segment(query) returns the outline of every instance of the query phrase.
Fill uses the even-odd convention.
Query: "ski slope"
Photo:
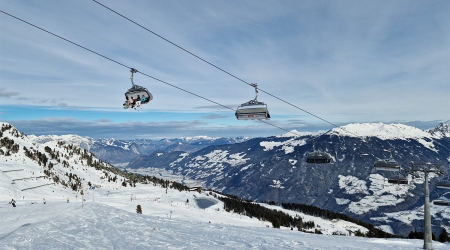
[[[57,195],[47,197],[45,206],[41,200],[26,199],[18,200],[18,206],[14,208],[5,201],[0,202],[1,222],[3,226],[0,229],[0,249],[384,249],[422,249],[423,241],[406,239],[383,239],[311,234],[285,228],[279,229],[268,227],[263,222],[238,215],[229,214],[223,211],[216,211],[219,204],[200,210],[192,198],[192,207],[179,200],[185,196],[193,198],[192,194],[169,190],[166,198],[161,192],[153,192],[149,188],[125,188],[114,193],[110,192],[107,197],[99,190],[91,191],[83,208],[79,199],[67,203]],[[433,242],[434,249],[450,249],[450,245],[437,242]],[[142,206],[143,214],[137,214],[135,210],[138,203]],[[151,193],[161,195],[161,199],[155,199]],[[212,197],[198,194],[198,197],[213,199]],[[131,201],[131,193],[137,193],[133,197]],[[143,192],[132,192],[139,190]]]

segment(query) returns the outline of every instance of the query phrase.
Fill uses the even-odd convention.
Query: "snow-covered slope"
[[[147,213],[156,202],[139,199],[126,206],[128,209],[106,205],[103,201],[87,203],[82,210],[80,203],[50,202],[46,204],[22,205],[16,208],[0,204],[1,221],[4,226],[0,227],[0,249],[7,249],[165,249],[188,249],[193,250],[216,249],[287,249],[324,250],[335,249],[339,250],[350,249],[355,250],[366,249],[377,250],[392,249],[405,250],[422,249],[423,240],[397,239],[385,239],[309,234],[295,231],[267,228],[261,225],[251,227],[230,223],[221,223],[220,218],[207,223],[200,217],[208,213],[197,215],[181,221],[177,216],[190,209],[185,209],[178,213],[173,211],[171,219],[169,208],[158,216]],[[149,204],[148,208],[143,208],[143,214],[138,214],[130,209],[138,204]],[[449,249],[450,245],[446,243],[433,242],[434,249]],[[243,220],[236,216],[234,222]]]

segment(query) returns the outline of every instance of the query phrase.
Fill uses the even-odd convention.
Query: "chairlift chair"
[[[450,200],[446,200],[436,199],[438,200],[434,200],[433,203],[435,205],[446,206],[450,206]]]
[[[130,71],[131,73],[131,77],[130,77],[132,85],[132,86],[125,94],[126,100],[124,104],[123,105],[125,109],[129,107],[128,106],[127,104],[129,99],[132,97],[137,100],[137,96],[140,96],[142,98],[143,96],[147,97],[145,101],[141,102],[141,106],[142,104],[146,104],[149,102],[153,99],[153,95],[145,88],[141,86],[134,84],[134,82],[133,77],[134,73],[139,72],[135,69],[133,68],[132,67]]]
[[[378,170],[385,171],[392,171],[396,172],[401,170],[400,166],[395,160],[391,159],[389,160],[382,160],[375,162],[374,167],[378,172]]]
[[[435,185],[436,188],[450,189],[450,182],[437,182]]]
[[[322,164],[331,163],[332,159],[330,155],[327,153],[319,151],[315,151],[315,152],[308,154],[306,161],[307,163],[318,164]]]
[[[448,177],[446,180],[437,182],[435,185],[436,188],[449,189],[450,189],[450,180],[449,182]]]
[[[393,178],[388,178],[388,183],[395,184],[408,184],[408,180],[406,178],[402,177],[391,177]]]
[[[270,115],[266,104],[262,102],[257,101],[258,92],[256,83],[252,84],[249,84],[255,88],[256,95],[254,99],[240,105],[236,110],[235,115],[238,120],[253,120],[270,119]]]

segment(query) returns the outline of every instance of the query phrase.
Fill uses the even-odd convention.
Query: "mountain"
[[[450,120],[439,124],[436,128],[428,130],[429,133],[436,136],[446,137],[450,137]]]
[[[376,161],[386,159],[393,159],[399,163],[405,171],[411,168],[410,163],[430,162],[443,164],[444,170],[449,171],[450,151],[450,140],[447,122],[439,125],[435,129],[427,131],[401,124],[366,123],[358,124],[351,124],[319,134],[291,136],[287,135],[264,138],[251,139],[244,142],[230,145],[209,146],[193,153],[181,152],[161,153],[138,157],[129,163],[126,169],[159,168],[187,178],[202,181],[204,187],[256,201],[292,202],[312,205],[338,212],[342,212],[374,224],[396,234],[405,235],[414,230],[423,230],[423,221],[420,215],[423,211],[424,197],[423,175],[417,177],[404,173],[409,183],[405,185],[389,184],[386,178],[395,177],[392,172],[376,171],[373,166]],[[431,205],[434,212],[433,222],[435,234],[439,232],[441,227],[450,227],[447,219],[450,215],[450,208]],[[306,164],[306,157],[317,150],[327,152],[334,161],[330,164]],[[431,175],[431,201],[446,194],[434,188],[434,183],[444,178]]]
[[[38,136],[30,135],[28,137],[37,143],[44,145],[49,142],[61,141],[78,146],[95,154],[95,156],[102,160],[110,163],[118,167],[126,166],[128,162],[139,156],[145,155],[149,155],[156,151],[167,152],[179,151],[190,152],[194,152],[209,146],[214,145],[232,144],[242,142],[250,138],[242,137],[230,138],[201,136],[170,139],[164,139],[156,141],[143,139],[133,140],[101,139],[96,139],[88,137],[84,137],[69,134],[60,136],[52,135],[46,135]]]
[[[2,195],[0,201],[1,224],[0,233],[0,249],[24,248],[29,249],[70,249],[76,246],[80,248],[150,248],[155,249],[180,248],[201,249],[213,245],[215,249],[243,248],[254,246],[258,248],[264,240],[264,247],[275,248],[280,244],[285,244],[284,249],[294,249],[306,244],[311,245],[312,232],[328,235],[366,235],[372,237],[372,233],[379,232],[372,227],[344,220],[339,215],[333,220],[312,216],[300,211],[287,210],[278,206],[260,203],[246,202],[238,198],[228,197],[214,191],[200,191],[190,192],[188,188],[177,183],[146,176],[140,176],[124,172],[100,160],[86,150],[72,144],[54,140],[39,144],[7,123],[0,123],[0,191]],[[358,237],[353,244],[342,240],[341,245],[359,247],[354,249],[371,249],[376,245],[367,239]],[[400,244],[417,245],[417,240],[392,239],[392,245]],[[325,238],[313,240],[313,245],[324,249],[330,246],[322,242]],[[208,239],[197,240],[199,232],[203,239],[206,234]],[[15,200],[15,208],[7,201]]]

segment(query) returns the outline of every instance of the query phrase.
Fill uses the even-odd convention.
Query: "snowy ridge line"
[[[381,123],[355,123],[342,126],[346,130],[342,130],[338,128],[334,128],[328,133],[330,134],[343,135],[348,136],[355,137],[355,134],[358,137],[377,137],[381,139],[408,139],[431,138],[442,138],[442,135],[433,134],[429,131],[425,131],[414,127],[402,124],[386,124],[379,122]],[[347,133],[349,131],[352,133]]]

